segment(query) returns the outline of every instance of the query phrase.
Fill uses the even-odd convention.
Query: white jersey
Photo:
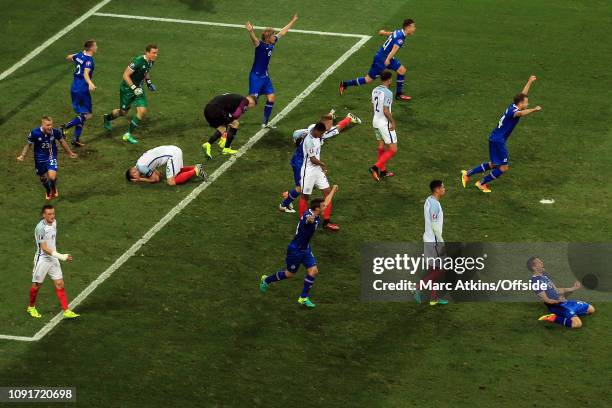
[[[305,129],[299,129],[294,131],[293,136],[294,141],[300,138],[304,138],[306,135],[310,134],[312,130],[315,126],[315,124],[311,124]],[[327,130],[321,137],[321,144],[324,144],[324,141],[339,134],[341,132],[337,126],[333,126]]]
[[[373,127],[378,128],[382,126],[387,126],[389,122],[387,118],[384,113],[385,106],[390,112],[393,99],[393,95],[389,88],[379,85],[372,92],[372,102],[374,114],[373,119]]]
[[[320,138],[316,138],[312,136],[310,130],[308,134],[304,139],[302,147],[303,151],[304,161],[302,168],[304,169],[313,168],[315,167],[320,168],[320,166],[313,163],[309,158],[314,157],[320,161],[320,155],[322,142]]]
[[[443,211],[439,201],[433,196],[429,196],[426,200],[424,206],[424,212],[425,230],[423,236],[423,242],[436,243],[444,242],[442,238],[443,224]]]
[[[166,146],[159,146],[151,149],[144,153],[136,162],[136,166],[139,172],[146,177],[150,177],[157,168],[166,165],[166,178],[175,177],[183,166],[182,150],[178,147],[173,145],[168,145]]]
[[[34,235],[37,248],[36,258],[55,259],[46,253],[41,249],[41,244],[44,242],[48,248],[48,249],[52,251],[56,250],[56,223],[55,219],[51,225],[47,224],[45,220],[43,219],[36,225]]]

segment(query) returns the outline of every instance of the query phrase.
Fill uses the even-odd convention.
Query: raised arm
[[[74,60],[74,55],[77,55],[75,54],[69,54],[64,58],[69,62],[73,62]]]
[[[325,210],[326,207],[331,204],[333,197],[338,189],[338,185],[333,185],[333,186],[329,194],[326,196],[324,201],[321,205],[321,211]]]
[[[287,34],[287,33],[290,29],[295,23],[297,21],[298,17],[297,13],[293,15],[293,16],[289,23],[284,27],[281,29],[277,35],[279,37],[281,37]]]
[[[249,36],[253,45],[256,47],[260,44],[260,42],[254,32],[254,29],[252,24],[248,21],[247,21],[245,25],[245,27],[249,34]]]
[[[517,111],[514,115],[514,117],[521,117],[526,116],[532,113],[542,110],[541,106],[537,106],[534,108],[530,109],[526,109],[519,111]]]
[[[379,30],[377,34],[381,36],[385,36],[387,37],[392,34],[392,32],[381,29],[382,30]]]
[[[531,75],[533,76],[530,76],[522,91],[522,92],[524,95],[528,95],[528,93],[532,84],[537,80],[535,79],[537,79],[535,75]]]

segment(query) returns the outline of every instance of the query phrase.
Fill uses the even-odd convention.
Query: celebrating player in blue
[[[77,147],[81,147],[85,145],[79,141],[86,121],[92,117],[92,100],[90,92],[96,91],[96,87],[92,81],[94,70],[94,63],[93,56],[97,51],[97,44],[95,40],[91,39],[85,42],[83,51],[78,53],[66,56],[67,61],[74,63],[75,67],[71,89],[72,106],[77,116],[59,128],[63,131],[75,127],[72,144]]]
[[[489,174],[474,184],[481,191],[485,193],[490,193],[491,191],[488,186],[491,181],[500,178],[509,168],[508,161],[509,157],[506,144],[508,139],[514,128],[522,117],[541,110],[540,105],[528,110],[528,93],[531,86],[536,79],[536,76],[531,76],[524,87],[521,93],[515,96],[513,101],[504,112],[499,120],[497,127],[493,129],[489,137],[489,149],[490,161],[484,162],[469,170],[461,170],[461,181],[464,189],[472,175],[484,172],[491,170]]]
[[[59,196],[56,185],[57,181],[57,171],[58,167],[57,158],[57,148],[56,141],[59,141],[65,151],[69,154],[70,158],[76,158],[77,154],[72,152],[65,140],[62,131],[53,127],[52,117],[44,116],[40,127],[32,130],[27,138],[27,143],[22,150],[21,154],[16,159],[23,162],[29,150],[30,145],[34,145],[34,153],[35,169],[46,192],[46,200],[51,200]]]
[[[568,288],[557,288],[548,274],[545,270],[543,261],[537,257],[532,257],[527,262],[527,267],[533,274],[531,278],[531,284],[540,286],[534,289],[535,292],[548,308],[551,313],[540,317],[538,320],[553,322],[564,326],[568,328],[581,328],[582,322],[579,316],[590,315],[595,312],[595,308],[591,305],[583,301],[567,300],[564,295],[575,291],[581,288],[580,282],[576,281],[572,287]]]
[[[288,246],[286,254],[286,269],[279,271],[272,275],[262,275],[260,282],[260,289],[263,293],[267,292],[270,283],[279,281],[293,277],[302,263],[307,270],[307,274],[304,279],[303,289],[297,303],[313,309],[315,305],[310,299],[309,292],[314,283],[318,270],[314,256],[313,257],[310,241],[321,221],[320,216],[327,206],[330,205],[333,197],[339,186],[334,185],[329,193],[324,200],[320,199],[313,199],[310,204],[310,209],[305,212],[299,221],[294,238]]]
[[[264,110],[264,114],[262,124],[262,128],[269,127],[268,123],[270,118],[275,101],[274,89],[268,71],[269,63],[275,46],[279,39],[286,34],[298,19],[297,13],[295,14],[289,23],[276,34],[273,28],[265,28],[261,35],[261,40],[258,39],[254,31],[253,25],[249,22],[245,23],[245,27],[249,33],[252,42],[255,48],[255,55],[249,78],[249,95],[253,95],[257,98],[261,95],[266,95],[267,101]]]
[[[406,36],[410,36],[414,34],[416,30],[415,22],[411,19],[405,19],[401,28],[392,32],[381,30],[377,33],[382,36],[387,36],[387,39],[380,48],[374,58],[370,69],[365,77],[359,77],[355,79],[341,82],[339,88],[340,95],[344,94],[345,89],[351,86],[359,86],[370,83],[386,69],[389,69],[397,72],[396,85],[396,93],[395,98],[398,100],[409,101],[411,97],[403,93],[403,88],[406,69],[395,56],[404,43]]]

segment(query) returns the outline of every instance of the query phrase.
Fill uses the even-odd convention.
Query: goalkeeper
[[[104,128],[111,132],[112,128],[111,122],[118,117],[126,115],[133,103],[136,107],[136,115],[132,117],[127,131],[123,136],[123,141],[133,144],[139,143],[132,133],[140,124],[147,112],[148,105],[146,95],[142,86],[144,81],[150,91],[157,91],[150,78],[149,74],[158,55],[158,46],[154,44],[148,44],[145,49],[145,54],[135,57],[132,61],[126,68],[123,74],[123,80],[120,85],[120,107],[104,115]]]

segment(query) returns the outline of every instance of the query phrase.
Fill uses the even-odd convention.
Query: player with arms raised
[[[133,103],[136,107],[136,115],[132,117],[127,132],[122,136],[123,141],[133,144],[139,143],[133,136],[132,133],[140,124],[146,115],[148,103],[143,87],[143,82],[147,84],[148,89],[153,92],[157,90],[156,86],[152,82],[150,78],[150,72],[158,56],[158,46],[154,44],[148,44],[145,48],[145,54],[135,57],[129,65],[125,68],[123,75],[123,79],[120,85],[120,107],[104,115],[104,128],[111,132],[112,128],[111,122],[118,117],[126,115]]]
[[[515,96],[513,101],[504,112],[501,117],[496,128],[494,128],[489,137],[489,149],[490,161],[484,162],[469,170],[461,170],[461,181],[464,188],[465,188],[471,176],[491,170],[485,177],[475,183],[475,186],[481,191],[485,193],[491,193],[488,183],[499,178],[509,169],[507,141],[521,117],[540,111],[542,109],[539,105],[532,109],[528,109],[529,102],[528,97],[528,93],[531,86],[536,79],[536,76],[531,76],[524,87],[521,93]]]
[[[331,203],[338,186],[334,185],[329,193],[324,200],[320,199],[313,199],[310,204],[310,209],[304,212],[299,221],[294,238],[288,246],[285,260],[286,266],[286,270],[281,270],[272,275],[262,275],[260,281],[260,289],[263,293],[267,292],[270,283],[279,281],[293,277],[302,263],[307,270],[307,274],[304,279],[304,284],[298,303],[312,309],[316,306],[310,299],[309,293],[314,283],[318,270],[315,258],[310,245],[310,241],[320,223],[320,215]]]
[[[32,129],[27,138],[27,143],[23,148],[21,153],[17,158],[18,161],[24,161],[31,145],[34,147],[34,157],[35,169],[41,183],[46,191],[46,200],[51,200],[59,196],[57,185],[57,174],[58,166],[56,141],[58,141],[70,158],[76,158],[77,154],[72,152],[65,140],[62,131],[53,127],[53,122],[52,118],[48,116],[44,116],[41,121],[41,127]]]
[[[396,94],[395,98],[398,100],[407,101],[411,99],[411,97],[403,93],[403,86],[406,72],[406,68],[402,65],[398,58],[395,57],[400,48],[404,45],[405,38],[414,34],[416,30],[415,22],[411,19],[407,19],[403,21],[402,28],[392,32],[381,30],[377,34],[388,37],[374,57],[371,67],[366,76],[347,81],[341,81],[339,88],[340,95],[344,94],[345,89],[351,86],[359,86],[370,83],[386,69],[390,69],[397,72],[396,87]]]
[[[249,77],[249,94],[257,98],[261,95],[265,95],[267,100],[264,109],[264,114],[262,124],[262,128],[267,127],[275,101],[274,89],[268,71],[269,63],[275,46],[281,37],[285,35],[295,23],[299,17],[295,14],[289,23],[276,34],[273,28],[265,28],[261,35],[261,40],[257,38],[253,26],[250,22],[245,23],[245,27],[255,48],[255,54],[253,63]]]
[[[64,318],[72,319],[80,316],[68,308],[68,301],[61,268],[59,261],[63,261],[72,262],[73,258],[70,254],[64,254],[57,252],[56,247],[57,223],[55,217],[55,208],[51,205],[47,204],[42,207],[42,219],[37,225],[34,233],[37,246],[37,251],[34,258],[34,264],[32,282],[29,295],[30,301],[27,309],[27,313],[34,318],[42,318],[35,306],[38,292],[43,283],[47,274],[53,280],[56,294],[62,308]]]
[[[396,124],[391,112],[391,107],[393,98],[393,94],[389,88],[392,81],[392,73],[389,71],[384,71],[381,75],[381,84],[374,89],[372,93],[373,114],[373,126],[376,138],[378,142],[378,159],[376,163],[368,169],[374,180],[379,181],[383,178],[393,177],[394,173],[386,171],[386,163],[397,154],[397,145]]]
[[[92,100],[90,92],[96,91],[96,87],[92,80],[95,66],[93,56],[97,51],[97,44],[95,40],[91,39],[85,42],[83,51],[78,53],[66,55],[66,60],[74,64],[75,68],[71,90],[71,96],[73,109],[77,116],[59,128],[63,131],[75,127],[72,144],[77,147],[81,147],[85,145],[79,141],[86,121],[92,117]]]

